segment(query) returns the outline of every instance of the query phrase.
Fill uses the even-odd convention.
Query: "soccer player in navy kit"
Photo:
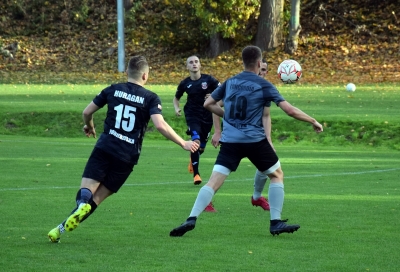
[[[149,66],[145,57],[141,56],[134,56],[129,61],[127,70],[128,82],[112,85],[101,91],[83,111],[84,131],[87,137],[92,136],[96,139],[96,133],[93,120],[93,114],[107,104],[107,114],[104,124],[104,130],[97,142],[89,158],[83,173],[81,184],[76,196],[76,207],[67,219],[47,234],[51,242],[58,243],[63,232],[73,230],[84,220],[95,211],[98,205],[109,196],[117,192],[132,172],[139,159],[143,140],[150,118],[160,133],[186,150],[193,152],[197,151],[199,145],[192,141],[185,141],[166,123],[162,115],[161,101],[158,95],[148,90],[143,87],[148,80]]]
[[[288,225],[281,217],[284,199],[283,172],[280,165],[279,159],[266,137],[263,125],[263,119],[270,114],[270,105],[272,101],[283,110],[287,115],[298,120],[310,123],[317,133],[324,131],[322,125],[314,119],[299,109],[293,106],[281,96],[275,86],[258,75],[262,59],[261,49],[255,46],[246,46],[241,53],[244,66],[244,71],[226,81],[212,93],[205,102],[204,106],[215,114],[223,118],[223,127],[220,150],[218,155],[210,178],[207,184],[201,188],[190,214],[185,222],[170,232],[170,236],[183,236],[186,232],[194,229],[198,217],[231,172],[236,170],[242,158],[246,157],[255,165],[258,170],[269,177],[271,181],[269,187],[268,197],[270,206],[270,231],[272,235],[283,233],[291,233],[300,229],[299,225]],[[218,103],[221,99],[225,105],[223,110]]]
[[[199,170],[200,155],[204,152],[209,136],[213,124],[212,113],[203,107],[204,103],[207,97],[220,85],[219,81],[210,75],[202,74],[200,70],[201,66],[199,58],[196,56],[190,56],[186,62],[187,69],[189,70],[190,76],[181,81],[177,88],[175,96],[173,100],[176,115],[181,117],[181,110],[179,106],[179,102],[184,93],[187,92],[187,100],[184,109],[185,117],[188,128],[188,135],[191,135],[191,139],[201,145],[198,151],[190,154],[191,158],[188,168],[189,172],[193,174],[194,185],[199,185],[202,181]]]

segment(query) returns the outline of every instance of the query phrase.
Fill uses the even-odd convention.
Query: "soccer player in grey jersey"
[[[82,176],[81,186],[76,195],[76,207],[66,219],[47,234],[51,242],[58,243],[63,232],[73,230],[84,220],[95,211],[98,205],[107,198],[118,191],[132,172],[139,159],[143,140],[150,118],[158,131],[167,138],[188,151],[194,152],[198,150],[199,145],[192,141],[185,141],[166,123],[162,115],[161,101],[158,95],[148,90],[143,87],[148,80],[149,66],[145,57],[141,56],[134,56],[129,61],[127,70],[128,82],[112,85],[101,91],[83,111],[84,131],[87,137],[92,136],[96,139],[96,133],[93,120],[93,114],[101,108],[107,105],[107,114],[104,124],[104,130],[96,144],[89,158]]]
[[[283,110],[287,115],[298,120],[310,123],[315,131],[319,133],[323,131],[322,125],[314,119],[299,109],[293,106],[283,98],[272,84],[258,76],[262,58],[261,49],[255,46],[246,46],[241,53],[244,66],[244,71],[226,81],[212,93],[210,97],[205,101],[204,106],[215,114],[223,118],[223,128],[221,140],[221,147],[210,178],[206,185],[201,188],[190,214],[185,222],[171,231],[169,236],[183,236],[186,232],[194,229],[198,217],[231,172],[236,170],[242,158],[246,157],[255,165],[258,170],[270,178],[270,182],[268,195],[270,207],[270,231],[272,235],[283,233],[291,233],[300,229],[299,225],[288,225],[281,217],[284,199],[283,172],[280,165],[279,159],[266,137],[263,122],[270,113],[270,105],[272,101]],[[221,99],[225,105],[223,110],[218,103]]]
[[[268,176],[264,174],[257,169],[254,178],[254,189],[253,194],[251,197],[251,204],[254,206],[258,206],[267,211],[269,211],[270,207],[267,199],[264,197],[262,195]],[[214,133],[211,140],[213,146],[216,148],[220,145],[221,131],[221,124],[220,117],[214,114],[213,115]],[[271,146],[274,149],[272,142],[271,133],[271,115],[267,115],[263,121],[264,131],[265,131],[265,135]],[[265,78],[268,72],[268,64],[266,60],[262,58],[262,61],[258,75],[261,77]],[[223,103],[221,99],[218,103],[223,107]]]

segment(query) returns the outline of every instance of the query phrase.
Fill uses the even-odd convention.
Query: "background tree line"
[[[400,36],[400,7],[397,0],[231,0],[212,1],[208,0],[124,0],[125,10],[125,55],[144,54],[151,60],[153,72],[158,75],[152,81],[158,83],[177,82],[184,74],[184,59],[190,54],[198,54],[203,60],[205,72],[213,73],[223,80],[241,69],[240,50],[245,44],[256,44],[262,48],[272,70],[285,58],[293,58],[300,62],[305,72],[301,82],[333,82],[360,81],[364,82],[399,81]],[[114,81],[120,77],[116,73],[117,53],[117,21],[116,0],[65,0],[61,1],[39,0],[0,1],[0,82],[97,81]],[[68,73],[61,76],[51,76],[53,73]],[[269,77],[273,82],[276,77]]]
[[[384,34],[393,34],[398,33],[398,21],[396,13],[399,9],[397,0],[383,0],[349,1],[354,10],[349,9],[347,1],[323,0],[204,0],[124,0],[125,14],[126,38],[136,40],[144,39],[158,46],[167,47],[182,51],[190,50],[196,48],[211,57],[215,57],[221,53],[230,49],[236,44],[242,44],[251,42],[268,51],[276,48],[282,45],[286,53],[293,53],[297,48],[299,35],[301,30],[301,21],[300,3],[303,7],[303,13],[309,21],[309,14],[313,14],[311,22],[306,22],[308,30],[318,31],[322,34],[339,33],[343,27],[329,28],[335,24],[343,25],[362,35],[373,36],[379,36],[377,32],[366,28],[364,22],[368,20],[363,13],[367,13],[371,10],[378,9],[378,5],[388,8],[388,19],[392,19],[394,28],[388,26]],[[99,36],[115,36],[115,12],[116,0],[69,0],[59,1],[37,0],[17,0],[3,3],[0,21],[0,35],[26,35],[66,30],[73,31],[83,28],[92,29],[97,32]],[[356,10],[357,5],[362,5],[367,8]]]

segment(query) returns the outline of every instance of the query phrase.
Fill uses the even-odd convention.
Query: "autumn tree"
[[[282,37],[283,15],[284,4],[284,0],[262,0],[261,2],[260,11],[258,19],[258,25],[256,37],[255,44],[263,50],[270,50],[278,47],[281,43]]]
[[[292,54],[297,50],[298,46],[298,42],[299,34],[301,30],[300,19],[300,0],[291,0],[291,8],[289,24],[289,33],[287,39],[285,43],[285,52],[289,54]]]
[[[216,57],[221,53],[230,49],[233,44],[233,41],[239,39],[251,39],[251,37],[245,37],[245,33],[250,16],[254,14],[258,9],[258,0],[222,0],[218,1],[212,0],[191,0],[190,2],[195,11],[195,13],[201,22],[200,28],[209,38],[209,44],[207,52],[210,57]]]

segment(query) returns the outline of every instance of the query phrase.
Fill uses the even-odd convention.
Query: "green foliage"
[[[226,38],[233,38],[237,41],[247,41],[253,38],[254,33],[249,34],[249,19],[257,15],[259,7],[258,1],[254,0],[238,0],[210,1],[196,0],[192,1],[182,0],[171,0],[169,1],[137,1],[127,15],[127,27],[130,39],[136,42],[143,40],[148,40],[153,44],[165,46],[179,50],[189,50],[195,48],[204,49],[210,36],[219,32]]]
[[[88,5],[88,1],[90,0],[82,0],[80,5],[79,5],[77,10],[75,13],[74,21],[75,20],[81,24],[85,24],[86,20],[88,19],[90,8]]]
[[[201,30],[209,36],[216,33],[221,33],[226,38],[234,38],[244,33],[248,24],[248,21],[251,16],[258,12],[259,8],[259,1],[253,0],[225,0],[221,1],[209,0],[206,1],[202,0],[194,0],[190,1],[195,11],[196,16],[201,19]]]
[[[143,41],[147,41],[158,46],[164,46],[178,50],[189,50],[193,48],[202,48],[206,39],[206,35],[199,29],[200,20],[194,15],[194,10],[189,2],[173,0],[171,1],[136,1],[132,9],[126,14],[126,32],[128,35],[127,39],[135,43],[143,43]]]

